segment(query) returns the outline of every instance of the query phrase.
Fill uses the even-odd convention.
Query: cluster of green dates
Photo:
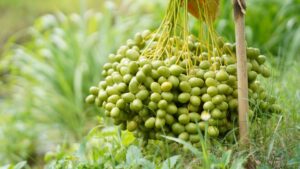
[[[159,36],[146,30],[135,35],[134,39],[129,39],[126,45],[120,47],[116,54],[109,54],[109,62],[103,65],[102,75],[106,78],[98,83],[98,87],[94,86],[90,88],[90,95],[86,98],[86,102],[90,103],[94,103],[105,110],[105,115],[112,118],[115,125],[120,125],[121,129],[135,132],[137,136],[147,139],[161,139],[161,134],[176,137],[194,143],[200,142],[198,132],[206,132],[211,137],[223,137],[228,131],[232,130],[237,120],[238,97],[237,82],[237,69],[235,51],[235,45],[218,41],[219,49],[208,53],[208,49],[192,36],[188,37],[188,49],[180,55],[188,55],[191,57],[176,57],[176,55],[168,57],[161,57],[154,59],[143,55],[146,49],[149,50],[157,48]],[[260,51],[255,48],[247,48],[248,64],[249,99],[255,101],[251,107],[259,107],[260,113],[249,109],[249,116],[253,117],[280,111],[280,107],[275,102],[274,97],[269,96],[257,80],[257,76],[270,77],[270,72],[264,64],[266,59],[265,55],[260,55]],[[179,54],[177,43],[172,43],[164,47],[167,53],[175,52]],[[171,38],[170,41],[178,40],[178,38]]]

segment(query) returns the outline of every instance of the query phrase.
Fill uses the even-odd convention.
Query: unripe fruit
[[[161,89],[163,92],[167,92],[171,90],[172,88],[172,83],[171,83],[167,81],[165,83],[164,81],[161,85]]]
[[[139,110],[139,117],[140,115],[143,119],[143,120],[147,119],[150,112],[147,108],[143,108],[140,112]]]
[[[105,105],[105,109],[109,111],[110,111],[116,106],[112,103],[106,103]]]
[[[237,77],[232,75],[229,75],[229,77],[227,83],[228,85],[232,85],[236,83],[237,81]]]
[[[143,83],[146,79],[146,75],[142,72],[144,71],[138,71],[136,75],[136,78],[139,83]]]
[[[209,77],[209,78],[206,79],[205,84],[208,86],[217,86],[218,82],[214,79]]]
[[[130,110],[138,112],[138,111],[142,110],[143,106],[143,103],[140,101],[142,100],[136,99],[131,103],[130,104]]]
[[[221,69],[221,70],[217,72],[216,77],[217,80],[220,81],[224,81],[228,80],[229,76],[225,70]]]
[[[218,106],[217,104],[217,108],[221,110],[222,112],[222,110],[226,111],[228,108],[228,104],[225,102],[220,103]]]
[[[144,30],[141,35],[142,35],[143,38],[146,39],[151,35],[151,31],[149,30]]]
[[[174,76],[170,76],[169,78],[168,76],[168,83],[169,81],[172,85],[172,87],[176,88],[179,86],[179,82],[180,83],[178,78]]]
[[[129,121],[127,124],[127,130],[132,132],[133,131],[137,129],[137,123],[134,121]]]
[[[183,132],[184,132],[185,128],[182,124],[178,123],[174,123],[172,126],[172,130],[175,134],[179,134]]]
[[[148,90],[141,90],[136,94],[136,98],[142,100],[142,101],[148,98],[149,96],[149,94]]]
[[[212,97],[218,94],[218,90],[217,87],[213,86],[211,86],[207,88],[207,94],[208,94]]]
[[[248,72],[248,79],[250,82],[255,80],[257,76],[257,73],[255,71],[252,71]]]
[[[152,68],[151,64],[145,64],[142,68],[143,73],[146,75],[151,75],[152,69]]]
[[[138,64],[135,62],[133,61],[129,63],[129,72],[133,75],[135,75],[137,73],[138,69]]]
[[[228,65],[226,68],[226,70],[229,74],[234,75],[236,75],[237,71],[237,65],[235,64],[231,64],[233,65]]]
[[[190,99],[190,94],[188,93],[181,93],[178,97],[178,101],[181,103],[187,103]]]
[[[181,114],[178,118],[179,123],[180,123],[184,125],[188,123],[189,123],[190,119],[191,118],[187,115],[189,114]]]
[[[157,112],[157,117],[162,118],[164,118],[166,115],[166,111],[161,109],[158,109]]]
[[[198,87],[193,87],[191,91],[191,95],[195,96],[199,96],[201,93],[201,89]]]
[[[134,37],[134,40],[136,44],[141,44],[143,42],[143,38],[141,33],[136,33]]]
[[[112,118],[113,116],[115,118],[119,116],[120,114],[120,109],[117,107],[115,107],[111,110],[110,114]]]
[[[128,49],[126,52],[126,57],[134,61],[138,60],[138,59],[140,55],[138,51],[137,53],[137,51],[132,49]]]
[[[168,125],[172,125],[175,121],[175,119],[172,115],[168,114],[166,114],[165,118],[166,122]]]
[[[270,70],[265,67],[266,66],[261,66],[261,74],[266,78],[270,77],[271,76],[271,72],[269,71]]]
[[[237,109],[238,105],[238,103],[237,99],[233,99],[229,101],[229,108],[232,110]]]
[[[189,113],[190,121],[195,122],[199,122],[201,119],[201,115],[195,112],[191,112],[193,113]]]
[[[204,74],[204,79],[212,78],[213,80],[215,78],[216,74],[214,71],[209,71]]]
[[[127,85],[126,84],[122,82],[123,83],[119,83],[117,86],[117,90],[121,93],[126,91],[127,89]]]
[[[94,95],[90,95],[86,97],[85,102],[90,104],[94,103],[96,97]]]
[[[158,83],[161,84],[167,81],[167,78],[163,77],[165,76],[160,76],[158,80]]]
[[[155,125],[156,128],[159,129],[160,129],[165,126],[165,119],[156,118]]]
[[[219,42],[216,47],[208,46],[199,41],[199,39],[189,36],[187,41],[180,36],[166,37],[169,43],[165,43],[162,53],[156,51],[161,51],[159,39],[164,38],[164,34],[145,31],[135,35],[134,39],[129,39],[126,45],[120,47],[116,54],[109,54],[109,62],[104,64],[102,72],[104,77],[103,81],[99,82],[97,86],[90,87],[89,91],[90,95],[86,98],[86,102],[95,104],[103,107],[105,116],[111,117],[115,125],[120,125],[121,130],[127,129],[134,132],[135,136],[144,139],[162,139],[161,135],[165,135],[179,138],[187,141],[191,143],[195,146],[201,146],[198,130],[204,133],[206,128],[210,137],[226,136],[238,121],[238,102],[237,63],[235,49],[235,44]],[[264,64],[266,60],[265,55],[260,55],[260,51],[255,48],[247,48],[248,56],[247,62],[249,94],[250,103],[249,118],[261,117],[268,113],[277,113],[282,112],[282,108],[275,102],[275,98],[268,95],[262,86],[257,80],[257,76],[260,74],[265,77],[269,77],[271,73]],[[262,111],[255,112],[251,111],[255,105]],[[183,45],[187,45],[189,51],[185,50]]]
[[[260,53],[259,49],[250,47],[248,48],[247,49],[247,57],[251,59],[256,59]]]
[[[217,95],[212,98],[212,103],[216,105],[222,102],[223,101],[224,101],[223,97],[221,95]]]
[[[161,91],[161,87],[159,83],[155,82],[153,82],[150,87],[152,92],[155,92],[160,93]]]
[[[190,103],[194,105],[195,106],[200,106],[201,102],[201,99],[197,96],[191,96],[190,99]]]
[[[166,111],[168,112],[166,113],[172,114],[176,114],[178,110],[175,104],[169,104],[167,107]]]
[[[212,100],[212,97],[208,94],[204,94],[204,96],[203,94],[201,98],[203,102],[207,102]]]
[[[188,93],[191,91],[191,87],[190,83],[187,82],[187,81],[184,81],[180,82],[179,86],[181,91]]]
[[[209,126],[207,131],[209,136],[214,137],[218,137],[219,135],[219,131],[217,127],[213,126]]]
[[[194,123],[188,123],[185,127],[185,129],[188,133],[193,134],[197,133],[197,125]]]
[[[159,102],[161,99],[161,95],[158,93],[152,93],[150,97],[151,101],[155,102]]]
[[[131,93],[135,94],[139,91],[139,87],[138,89],[139,85],[138,81],[134,78],[130,81],[128,88]]]
[[[165,110],[168,106],[168,102],[165,100],[160,100],[158,103],[158,107],[161,109]]]
[[[257,61],[260,65],[264,64],[266,60],[266,56],[264,55],[259,55],[256,60],[257,60]]]
[[[157,108],[157,103],[153,102],[154,101],[150,101],[148,105],[149,109],[153,111],[155,111]]]
[[[106,91],[101,90],[100,92],[99,90],[98,98],[102,101],[106,101],[106,100],[108,97],[107,93],[106,92]]]
[[[184,72],[184,69],[181,67],[177,65],[171,65],[169,69],[171,74],[175,76],[179,76],[180,74]]]
[[[118,95],[111,95],[107,100],[107,102],[114,103],[115,104],[120,98],[120,96]]]
[[[156,80],[156,78],[157,80],[160,76],[157,71],[158,70],[152,69],[151,73],[151,77]]]
[[[145,121],[145,127],[149,129],[154,128],[155,124],[155,118],[153,117],[150,118]]]
[[[196,72],[195,76],[198,78],[199,78],[203,79],[204,77],[205,71],[201,69],[197,69]]]
[[[123,56],[125,56],[127,49],[128,51],[128,46],[124,45],[122,46],[118,49],[117,54],[119,54]]]
[[[200,140],[200,136],[197,134],[191,134],[189,138],[189,140],[193,143],[198,143]]]
[[[178,113],[179,115],[184,114],[188,114],[189,112],[187,108],[185,107],[181,107],[179,108],[178,109]]]
[[[211,113],[212,118],[216,119],[220,119],[223,118],[222,112],[218,109],[216,108],[212,110]]]
[[[98,95],[99,89],[98,87],[92,86],[92,88],[91,86],[89,90],[90,94],[92,94],[96,96]]]
[[[132,77],[132,75],[131,74],[127,74],[123,76],[123,81],[127,84],[131,81]]]
[[[123,95],[121,96],[123,100],[124,98],[124,101],[128,103],[133,101],[135,99],[135,95],[131,93],[123,93],[125,94],[121,94]]]
[[[261,69],[260,71],[260,66],[256,60],[251,60],[252,69],[250,70],[257,72],[255,73],[260,73]]]
[[[170,72],[168,68],[165,66],[160,66],[157,70],[158,74],[167,78],[168,77],[170,76]]]
[[[205,70],[209,69],[210,65],[210,62],[208,61],[201,61],[200,64],[200,68],[204,70]]]
[[[203,106],[203,109],[208,111],[213,109],[215,107],[213,103],[210,101],[206,102],[205,102]]]
[[[196,87],[202,87],[204,83],[204,81],[202,79],[194,77],[193,77],[189,79],[189,82],[192,88],[193,86],[193,88]]]
[[[220,84],[216,87],[218,88],[218,93],[221,94],[230,94],[228,93],[230,89],[229,90],[230,87],[226,84]]]
[[[188,141],[189,139],[189,134],[187,132],[183,132],[179,134],[178,137],[180,139],[185,140],[183,141]]]

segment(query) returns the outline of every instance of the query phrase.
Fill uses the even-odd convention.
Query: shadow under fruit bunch
[[[177,137],[195,144],[200,141],[199,132],[207,132],[211,138],[221,138],[234,128],[237,118],[238,101],[235,44],[225,43],[223,39],[215,34],[210,24],[203,23],[198,38],[189,33],[188,26],[187,7],[176,1],[170,1],[166,15],[160,27],[154,32],[147,30],[138,33],[124,45],[119,48],[116,54],[110,54],[108,63],[104,64],[102,74],[106,79],[99,82],[98,86],[91,86],[89,95],[85,102],[94,103],[105,110],[105,115],[112,118],[115,125],[120,125],[121,129],[135,132],[136,136],[146,139],[160,139],[162,135]],[[257,80],[257,76],[270,77],[270,72],[265,65],[266,57],[260,54],[259,49],[248,47],[247,51],[248,63],[248,76],[250,99],[254,98],[259,107],[267,113],[280,112],[280,108],[266,92]],[[251,116],[259,116],[264,115],[259,111],[248,110]]]

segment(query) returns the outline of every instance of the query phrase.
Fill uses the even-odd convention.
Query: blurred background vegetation
[[[95,126],[101,128],[108,123],[102,117],[101,110],[97,110],[85,104],[84,99],[88,92],[88,87],[100,80],[101,65],[105,62],[108,54],[124,43],[137,32],[146,29],[154,30],[159,24],[164,14],[165,6],[167,1],[155,0],[151,1],[137,0],[53,0],[49,1],[33,0],[0,0],[0,23],[1,27],[0,38],[0,165],[13,164],[25,160],[32,168],[41,168],[45,163],[49,163],[48,168],[67,165],[77,167],[81,164],[100,164],[104,167],[118,164],[122,167],[130,167],[130,162],[126,162],[125,157],[140,151],[137,147],[129,147],[130,143],[140,144],[128,132],[121,137],[116,129],[88,133]],[[268,129],[263,130],[259,127],[253,127],[251,131],[255,152],[262,166],[271,168],[275,166],[286,167],[293,167],[299,164],[300,116],[300,87],[300,77],[295,75],[299,73],[300,37],[300,0],[268,0],[264,1],[252,0],[248,2],[248,8],[246,20],[247,26],[246,32],[248,45],[260,48],[267,56],[274,75],[271,81],[265,81],[270,87],[268,92],[275,93],[286,110],[282,121],[278,115],[265,123],[258,121],[253,123]],[[215,24],[216,30],[220,35],[233,42],[234,38],[234,26],[230,1],[222,1],[219,17]],[[162,160],[153,155],[151,159],[158,168],[163,166]],[[195,19],[191,24],[192,32],[197,34],[197,23]],[[160,147],[156,152],[165,153],[164,148]],[[110,154],[121,154],[116,158]],[[170,154],[164,154],[165,160]],[[181,160],[183,165],[187,160]],[[279,123],[279,128],[274,130]],[[231,158],[238,156],[233,154]]]
[[[3,46],[9,37],[17,32],[22,31],[26,27],[30,26],[38,16],[47,13],[52,13],[58,11],[62,11],[68,13],[74,12],[78,12],[84,8],[80,5],[81,1],[65,0],[54,0],[48,1],[32,0],[28,1],[18,0],[0,0],[0,7],[1,13],[0,17],[1,25],[6,25],[2,27],[0,34],[1,42],[1,46]],[[89,0],[83,2],[86,7],[94,7],[98,10],[100,7],[100,3],[96,4],[98,2]]]

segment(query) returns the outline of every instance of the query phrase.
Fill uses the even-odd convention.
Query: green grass
[[[0,52],[2,51],[1,47],[2,48],[10,38],[12,36],[17,32],[23,33],[24,28],[28,27],[33,24],[34,20],[38,17],[43,15],[47,13],[62,12],[70,14],[71,13],[79,13],[87,9],[100,10],[103,6],[103,2],[94,0],[53,0],[49,1],[31,0],[26,1],[20,0],[1,0],[0,5],[1,14],[0,17],[0,21],[1,25],[4,25],[0,33]],[[20,42],[22,42],[27,38],[25,37],[17,39]]]

